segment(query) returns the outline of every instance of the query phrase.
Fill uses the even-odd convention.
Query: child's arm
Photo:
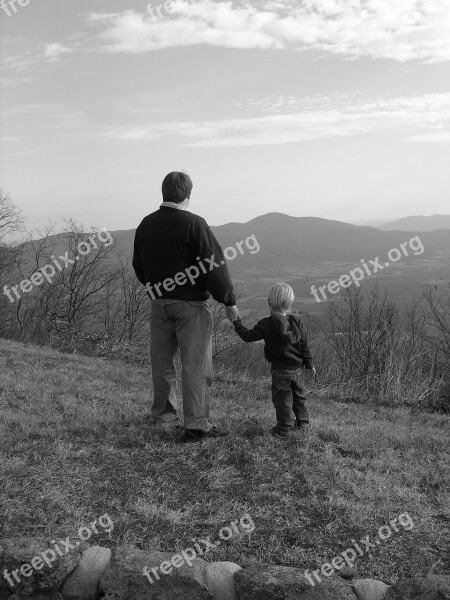
[[[236,319],[233,323],[235,330],[244,342],[253,342],[265,339],[264,338],[264,330],[259,322],[250,330],[245,327],[242,323],[240,319]]]
[[[301,329],[301,336],[300,345],[301,357],[304,363],[305,369],[314,369],[311,352],[310,352],[307,339],[306,333],[302,325],[300,325]]]

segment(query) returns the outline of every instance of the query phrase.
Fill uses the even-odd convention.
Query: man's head
[[[295,298],[294,293],[292,289],[288,284],[284,283],[277,283],[271,288],[268,298],[268,303],[270,308],[272,312],[285,313],[291,309],[293,302]]]
[[[163,202],[171,202],[179,204],[190,198],[193,185],[192,181],[188,174],[183,172],[171,172],[163,180],[162,186]]]

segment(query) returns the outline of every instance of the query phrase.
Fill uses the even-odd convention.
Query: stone
[[[113,551],[111,561],[100,582],[100,590],[105,596],[104,600],[186,600],[214,600],[206,584],[206,562],[198,557],[190,561],[191,567],[185,561],[182,566],[170,567],[175,556],[181,558],[181,554],[156,552],[154,551],[146,552],[131,546],[121,546]],[[148,577],[143,572],[145,567],[147,568]],[[150,569],[156,568],[156,576]],[[163,574],[162,569],[167,572],[172,571],[168,574]]]
[[[240,566],[231,562],[215,562],[206,564],[205,571],[205,581],[208,588],[212,594],[215,600],[239,600],[236,592],[235,583],[235,574],[242,569]]]
[[[53,592],[50,594],[41,594],[37,595],[33,594],[32,596],[23,595],[19,592],[10,596],[8,600],[61,600],[61,596],[57,592]]]
[[[384,600],[390,588],[391,587],[380,581],[371,579],[358,579],[351,582],[352,587],[356,594],[358,600]]]
[[[357,566],[355,565],[351,566],[351,567],[346,564],[338,570],[340,571],[336,571],[336,575],[337,574],[341,577],[347,580],[352,580],[356,578],[357,576]]]
[[[60,556],[55,550],[54,546],[56,541],[45,538],[17,538],[0,540],[0,596],[14,595],[14,600],[18,597],[46,595],[50,595],[59,591],[64,580],[76,567],[81,559],[82,551],[87,545],[83,544]],[[46,553],[47,565],[42,558],[42,553]],[[19,569],[17,574],[18,581],[12,572]],[[31,564],[33,560],[39,568],[34,568]],[[5,569],[8,573],[10,582],[5,575]],[[59,543],[60,552],[65,551]],[[22,568],[27,575],[20,573]]]
[[[273,567],[268,565],[264,566],[253,566],[240,570],[235,576],[235,585],[239,600],[284,600],[284,596],[280,580],[283,577],[286,567]]]
[[[110,564],[112,553],[110,549],[97,546],[93,546],[84,551],[82,557],[76,568],[68,577],[64,583],[61,592],[63,596],[80,600],[89,600],[97,596],[100,581],[103,574]]]
[[[450,600],[450,576],[446,575],[430,575],[426,577],[417,577],[401,580],[390,588],[385,600]]]
[[[328,577],[322,576],[320,582],[310,581],[305,577],[305,570],[289,567],[268,565],[264,566],[254,566],[243,569],[235,574],[236,589],[239,600],[356,600],[356,597],[349,583],[337,575],[332,575]]]

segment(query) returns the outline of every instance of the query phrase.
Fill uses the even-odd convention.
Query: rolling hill
[[[382,225],[379,228],[383,230],[414,231],[420,232],[433,231],[440,229],[450,229],[450,215],[443,215],[435,214],[437,215],[425,216],[422,215],[405,217],[399,220]]]
[[[280,280],[288,282],[293,288],[296,295],[296,309],[311,312],[321,311],[326,303],[316,301],[311,292],[311,286],[324,286],[355,269],[362,269],[364,260],[370,273],[365,275],[360,287],[372,286],[375,282],[392,296],[403,303],[433,286],[445,288],[450,280],[450,236],[447,229],[423,232],[389,231],[367,226],[360,226],[314,217],[293,217],[280,213],[270,213],[258,217],[246,223],[231,223],[211,228],[224,249],[230,249],[227,255],[229,268],[238,292],[242,308],[251,307],[260,313],[266,310],[268,292],[272,284]],[[131,260],[135,229],[112,231],[114,247]],[[54,254],[63,253],[68,248],[63,235],[58,235]],[[376,261],[378,256],[381,267],[376,267],[369,261]],[[393,248],[395,256],[389,261],[388,254]],[[328,294],[327,299],[339,296],[341,289],[336,296]],[[408,245],[412,239],[413,249]],[[241,252],[237,250],[240,241]]]
[[[266,297],[271,285],[278,280],[287,281],[295,291],[299,310],[315,310],[321,308],[311,295],[311,285],[323,285],[356,268],[361,268],[361,260],[365,260],[371,270],[375,269],[369,261],[379,257],[383,269],[365,278],[361,286],[371,285],[375,280],[394,297],[404,300],[420,294],[431,285],[445,285],[450,279],[450,236],[446,230],[424,232],[417,238],[417,233],[404,233],[397,231],[385,231],[372,227],[351,225],[347,223],[311,217],[293,217],[280,213],[269,213],[245,223],[230,223],[212,229],[223,248],[235,247],[238,242],[254,237],[249,244],[253,251],[242,244],[244,252],[228,263],[231,274],[243,300],[251,300],[252,305],[262,309],[266,307]],[[127,255],[132,255],[134,230],[112,232],[114,239],[119,242]],[[390,249],[401,249],[402,243],[409,254],[396,261],[391,261],[389,268],[385,266]],[[412,238],[417,254],[407,245]],[[255,237],[260,248],[259,252],[255,252]],[[419,247],[419,241],[423,246],[423,253]]]

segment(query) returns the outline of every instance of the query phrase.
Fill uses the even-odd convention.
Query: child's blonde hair
[[[269,293],[268,299],[268,303],[271,310],[275,312],[285,312],[290,310],[292,306],[295,296],[292,288],[286,283],[278,282],[272,288]]]

